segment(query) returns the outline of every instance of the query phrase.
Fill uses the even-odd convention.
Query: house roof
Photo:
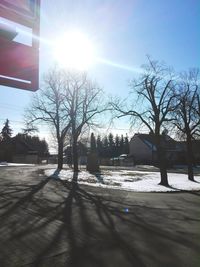
[[[143,134],[137,133],[139,134],[134,134],[138,137],[151,149],[156,150],[156,140],[155,135],[151,134]],[[167,149],[168,150],[177,150],[177,142],[169,136],[167,135],[161,135],[161,139],[165,145],[165,146]]]

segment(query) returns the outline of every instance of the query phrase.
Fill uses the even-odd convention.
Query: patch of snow
[[[199,183],[189,181],[186,174],[174,173],[168,173],[168,180],[171,187],[166,187],[158,184],[160,181],[160,172],[135,171],[131,171],[123,170],[115,171],[109,170],[111,171],[104,171],[103,173],[94,175],[86,171],[80,171],[78,174],[78,183],[92,186],[96,186],[106,188],[119,189],[138,192],[165,192],[185,190],[200,190],[200,176],[195,176],[195,180]],[[73,172],[70,170],[62,170],[57,177],[57,174],[55,177],[64,180],[71,181],[73,177]],[[54,177],[52,173],[55,173],[55,170],[50,169],[45,171],[45,175]]]
[[[34,166],[34,164],[30,164],[20,163],[14,163],[0,162],[0,167],[7,166]]]

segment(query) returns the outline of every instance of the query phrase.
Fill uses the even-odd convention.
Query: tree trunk
[[[163,148],[161,143],[160,136],[158,136],[157,138],[156,136],[156,141],[157,157],[159,158],[157,158],[159,166],[160,171],[160,175],[161,179],[159,184],[165,186],[169,186],[168,181],[167,168],[165,152],[165,148]]]
[[[72,185],[74,192],[75,192],[78,186],[77,184],[78,178],[78,172],[74,172],[72,181],[73,185]]]
[[[75,137],[73,137],[73,166],[74,172],[78,172],[79,171],[78,166],[78,153],[77,142],[77,138]]]
[[[188,173],[188,178],[190,181],[194,181],[193,165],[193,157],[194,159],[193,155],[192,142],[190,136],[188,136],[187,139],[187,157]]]
[[[166,167],[160,165],[160,172],[161,180],[159,184],[165,186],[169,186],[168,182],[168,178],[167,171]]]
[[[61,170],[63,167],[63,144],[62,140],[59,140],[58,143],[58,160],[57,169]]]

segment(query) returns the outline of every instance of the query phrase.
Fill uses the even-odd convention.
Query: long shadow
[[[84,232],[84,234],[89,236],[89,228],[87,223],[87,219],[84,210],[85,208],[83,204],[81,199],[77,193],[79,189],[77,181],[78,177],[78,173],[74,173],[72,183],[65,182],[60,180],[60,184],[66,188],[69,193],[65,201],[64,206],[62,210],[60,220],[61,218],[62,223],[61,227],[59,227],[48,246],[45,247],[37,257],[37,259],[33,262],[33,266],[38,267],[43,265],[47,259],[46,256],[54,250],[56,244],[60,242],[63,238],[67,239],[67,247],[64,248],[64,252],[58,255],[60,257],[64,254],[68,254],[68,266],[79,266],[80,256],[81,255],[85,254],[86,248],[85,250],[86,244],[78,244],[76,231],[74,223],[72,219],[73,215],[73,211],[72,207],[73,205],[73,201],[77,201],[79,208],[81,220],[81,228]],[[90,262],[93,262],[93,266],[101,266],[100,261],[96,260],[94,256],[90,255]]]
[[[94,205],[99,220],[101,224],[101,228],[105,228],[111,236],[113,246],[116,247],[118,246],[132,266],[145,266],[138,256],[131,247],[120,235],[117,231],[108,206],[102,202],[101,197],[92,195],[83,189],[79,188],[76,184],[74,191],[74,186],[70,193],[77,202],[78,207],[79,205],[80,211],[80,215],[82,227],[83,231],[84,229],[84,234],[89,237],[89,227],[92,227],[91,222],[89,226],[88,225],[89,221],[84,211],[86,208],[84,204],[84,200],[88,201]],[[80,252],[79,257],[84,258],[87,256],[88,261],[96,266],[103,266],[103,262],[100,262],[100,259],[88,250],[81,251],[83,247],[79,248],[74,240],[73,231],[69,231],[71,238],[71,253],[70,266],[80,266],[80,259],[77,258],[77,250]],[[68,220],[70,220],[71,216],[67,216]],[[72,225],[72,222],[67,221],[70,223],[67,225]],[[72,226],[68,229],[72,230]],[[87,243],[83,245],[87,247]],[[63,185],[67,187],[64,183]],[[75,181],[77,180],[75,177]]]
[[[97,179],[98,183],[105,184],[104,182],[104,178],[101,172],[97,172],[99,173],[93,173]]]
[[[109,237],[109,249],[113,248],[118,249],[125,259],[129,262],[130,266],[139,266],[143,267],[145,266],[134,246],[118,231],[113,216],[117,217],[124,221],[124,223],[128,223],[132,226],[142,228],[147,232],[154,233],[157,238],[161,238],[180,243],[181,241],[185,242],[189,246],[193,247],[192,243],[187,241],[184,237],[181,240],[180,237],[172,237],[168,235],[168,233],[160,229],[156,229],[153,225],[149,225],[135,214],[138,222],[127,219],[121,211],[121,209],[113,209],[112,205],[104,204],[102,197],[96,196],[79,187],[77,183],[77,174],[74,174],[73,180],[71,184],[67,182],[61,181],[60,182],[69,192],[67,199],[66,197],[65,205],[62,212],[63,214],[62,220],[64,224],[58,230],[51,242],[40,254],[34,264],[37,267],[44,263],[45,255],[47,255],[55,248],[55,244],[59,242],[64,236],[67,240],[68,246],[66,253],[69,255],[68,262],[68,266],[108,266],[98,255],[98,250],[91,250],[96,245],[91,242],[91,238],[90,234],[92,230],[97,237],[98,233],[94,226],[92,226],[91,221],[86,212],[88,203],[93,204],[95,212],[100,224],[100,232],[106,232]],[[74,221],[73,212],[75,208],[73,204],[74,200],[79,210],[80,222],[78,226]],[[82,244],[79,240],[80,235],[85,240]],[[78,231],[79,235],[76,235]],[[194,249],[198,249],[196,246]]]
[[[65,200],[64,206],[60,215],[61,215],[61,219],[64,223],[59,227],[51,241],[40,253],[37,257],[37,258],[34,262],[34,266],[37,267],[42,265],[44,260],[44,257],[55,248],[55,244],[57,244],[65,234],[65,226],[67,230],[68,229],[69,240],[70,244],[70,248],[72,250],[71,248],[76,247],[76,242],[74,237],[72,221],[71,222],[72,210],[72,203],[77,186],[79,186],[74,182],[70,184],[69,193],[66,199]],[[74,180],[78,178],[76,173],[73,178]]]
[[[47,177],[47,178],[38,183],[38,184],[30,186],[28,189],[29,190],[28,194],[27,194],[21,198],[15,203],[10,208],[0,215],[1,222],[2,224],[2,220],[5,218],[20,206],[25,204],[27,202],[31,202],[35,194],[41,190],[49,181],[51,178],[52,177]]]
[[[59,258],[64,257],[65,261],[68,254],[67,262],[68,262],[67,266],[99,266],[97,267],[109,266],[104,259],[100,257],[100,250],[98,255],[98,237],[101,245],[107,243],[98,235],[102,232],[103,236],[109,235],[109,242],[108,249],[119,249],[131,266],[139,266],[143,267],[145,266],[138,255],[126,240],[120,234],[116,229],[114,220],[111,216],[115,214],[109,211],[113,209],[108,205],[103,203],[102,198],[89,193],[82,188],[79,187],[77,182],[78,176],[76,172],[71,183],[60,180],[58,182],[65,188],[68,193],[68,195],[65,200],[63,208],[56,215],[57,219],[61,220],[62,223],[55,232],[51,240],[40,252],[32,263],[33,267],[45,266],[49,260],[48,255],[53,255],[54,260],[59,254]],[[92,206],[92,211],[95,210],[95,215],[99,222],[98,228],[93,222],[88,211],[88,205]],[[56,244],[64,242],[65,246],[63,249],[63,253],[59,253],[55,251]],[[55,217],[48,220],[48,224],[52,223]],[[44,227],[46,223],[41,226]]]
[[[74,173],[72,182],[63,181],[49,176],[35,185],[30,185],[27,194],[21,198],[11,207],[4,213],[2,218],[7,218],[17,211],[19,207],[32,204],[37,213],[23,218],[19,218],[19,223],[24,226],[16,232],[16,228],[11,229],[10,241],[19,244],[27,240],[28,244],[34,248],[34,253],[19,266],[30,266],[35,267],[50,266],[99,267],[107,267],[114,266],[113,262],[121,264],[116,266],[122,266],[124,261],[125,266],[145,267],[143,256],[149,254],[145,251],[142,256],[137,243],[138,235],[147,235],[153,235],[158,244],[164,240],[178,244],[182,242],[187,246],[197,250],[200,248],[195,246],[184,237],[180,238],[178,234],[175,236],[170,236],[167,231],[161,227],[157,228],[154,224],[144,220],[140,213],[141,205],[132,205],[126,204],[130,211],[128,213],[123,210],[123,205],[114,198],[105,197],[100,194],[95,194],[87,191],[88,187],[78,186],[78,173]],[[35,201],[34,196],[41,191],[50,180],[51,182],[51,190],[48,194],[48,198],[45,194]],[[157,210],[153,208],[147,211],[153,216],[160,212],[160,209]],[[23,259],[26,253],[29,255],[30,248],[25,248],[20,257]],[[2,261],[1,267],[9,266],[6,261]],[[154,244],[154,240],[145,240],[149,245]],[[33,236],[37,236],[37,241]],[[171,255],[175,252],[171,251]]]
[[[195,180],[191,182],[193,182],[199,184],[200,184],[200,182]]]

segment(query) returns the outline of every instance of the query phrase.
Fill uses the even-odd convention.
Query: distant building
[[[155,137],[153,134],[141,134],[139,133],[134,135],[131,139],[129,144],[130,148],[129,156],[133,157],[134,162],[137,164],[157,164],[158,162],[156,146]],[[165,149],[166,155],[167,160],[169,165],[181,163],[184,152],[181,144],[170,137],[170,136],[162,134],[161,138],[161,142]]]
[[[192,146],[194,157],[194,164],[199,165],[200,163],[200,140],[192,140]],[[186,141],[181,141],[177,142],[179,146],[180,146],[182,151],[183,151],[182,160],[184,163],[187,162],[187,150]]]
[[[199,165],[200,163],[200,140],[193,140],[192,143],[193,150],[194,156],[195,164]]]
[[[14,137],[9,139],[3,142],[1,142],[0,147],[0,161],[14,162],[17,163],[26,163],[37,164],[42,162],[43,161],[47,161],[49,155],[48,151],[39,151],[35,150],[33,146],[31,146],[28,142],[18,137],[20,136],[16,136]]]

